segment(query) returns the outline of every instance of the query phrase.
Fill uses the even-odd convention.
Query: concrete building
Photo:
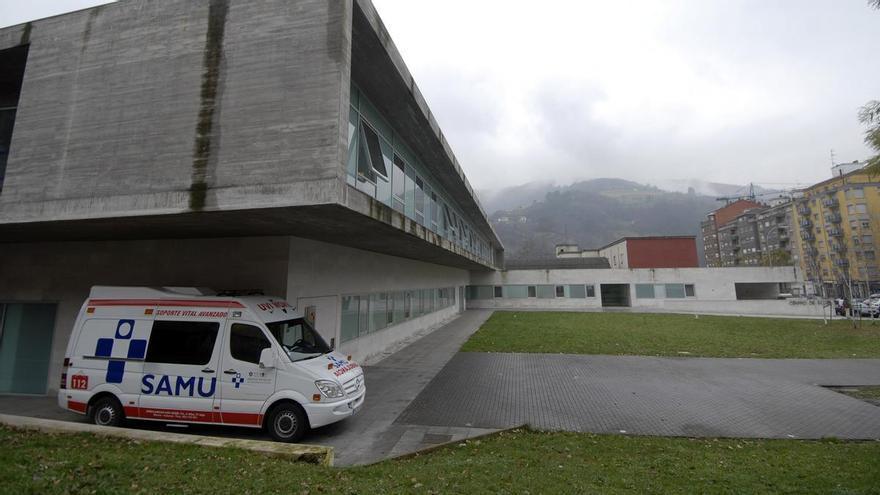
[[[858,168],[843,175],[838,175],[805,189],[793,210],[793,236],[799,243],[799,262],[807,280],[821,288],[828,297],[864,297],[880,291],[880,266],[876,255],[880,250],[880,241],[875,234],[880,228],[880,181]],[[836,174],[839,166],[832,171]]]
[[[605,258],[610,268],[672,268],[699,267],[699,261],[697,253],[696,240],[694,236],[633,236],[622,238],[598,249],[581,249],[577,244],[571,243],[559,244],[555,246],[556,259],[591,258]]]
[[[0,252],[0,393],[54,393],[73,320],[92,285],[205,286],[221,289],[259,289],[315,311],[317,329],[336,346],[362,360],[460,313],[470,270],[492,270],[503,265],[503,248],[418,88],[369,0],[162,1],[127,0],[0,30]]]
[[[598,249],[581,249],[578,244],[570,243],[564,244],[556,244],[555,249],[556,257],[560,259],[571,258],[594,258],[600,256]]]
[[[832,177],[840,177],[856,171],[866,166],[868,161],[860,161],[856,160],[848,163],[838,164],[832,166]]]
[[[755,208],[744,212],[731,221],[719,228],[719,244],[722,267],[745,266],[757,266],[761,264],[762,256],[762,248],[757,220],[758,214],[764,210]]]
[[[699,266],[699,261],[697,253],[696,238],[692,236],[642,236],[640,237],[625,237],[611,243],[599,249],[599,256],[607,258],[612,268],[628,269],[649,268],[695,268]]]
[[[760,264],[767,266],[797,266],[799,262],[799,254],[796,241],[792,239],[794,213],[793,208],[794,203],[790,200],[770,207],[758,213],[756,218],[761,254]]]
[[[756,266],[790,266],[796,263],[799,258],[797,244],[792,242],[793,201],[776,201],[770,206],[749,201],[740,201],[706,216],[707,220],[701,223],[701,227],[705,249],[707,266],[712,267]],[[726,215],[719,216],[717,212],[726,209]],[[734,216],[730,215],[735,211],[739,212]],[[724,223],[720,223],[718,218],[722,219]],[[735,209],[727,208],[736,205]]]
[[[467,295],[469,308],[530,309],[599,310],[610,307],[627,307],[633,310],[656,311],[811,316],[821,315],[821,306],[804,299],[780,299],[781,294],[790,294],[802,285],[803,279],[796,267],[689,268],[667,269],[582,269],[557,268],[543,269],[533,268],[473,273]]]
[[[720,236],[721,229],[747,211],[753,209],[766,207],[760,203],[750,200],[741,199],[728,204],[708,214],[707,219],[701,223],[701,234],[703,239],[706,267],[734,266],[724,263],[722,256],[722,242]],[[727,230],[727,248],[732,250],[732,244],[729,236],[733,235]],[[735,258],[729,250],[725,257],[729,263]]]

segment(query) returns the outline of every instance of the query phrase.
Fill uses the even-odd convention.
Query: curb
[[[434,445],[415,451],[384,459],[370,464],[376,464],[387,461],[395,461],[413,458],[438,450],[462,443],[466,443],[475,440],[485,439],[485,438],[497,436],[517,430],[526,430],[531,431],[529,424],[523,424],[516,426],[474,436],[456,441],[452,441]]]
[[[100,426],[88,424],[11,415],[0,414],[0,424],[13,428],[58,433],[87,433],[104,436],[146,441],[191,444],[202,446],[220,448],[238,448],[275,456],[281,456],[297,462],[302,462],[331,467],[334,461],[334,452],[332,447],[239,439],[144,430]]]

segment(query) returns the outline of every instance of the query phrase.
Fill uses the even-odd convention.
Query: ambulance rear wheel
[[[284,403],[274,408],[270,416],[266,425],[268,432],[274,440],[284,442],[297,442],[302,438],[308,429],[307,418],[302,408],[298,404]]]
[[[115,398],[109,397],[105,397],[96,401],[92,406],[90,410],[90,418],[93,423],[100,426],[120,426],[124,418],[124,412],[120,404]]]

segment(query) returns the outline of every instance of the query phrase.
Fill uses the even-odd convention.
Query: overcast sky
[[[880,99],[880,64],[876,55],[880,40],[880,11],[870,9],[865,0],[670,0],[666,1],[506,0],[373,0],[474,187],[493,188],[537,180],[551,180],[561,184],[584,178],[617,177],[654,184],[681,178],[734,183],[754,182],[778,187],[822,180],[829,175],[831,148],[840,162],[866,158],[871,154],[863,143],[863,128],[857,120],[857,109],[870,99]],[[85,0],[0,0],[0,27],[106,2]]]

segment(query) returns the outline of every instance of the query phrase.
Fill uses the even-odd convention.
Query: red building
[[[716,228],[718,228],[728,223],[746,211],[757,208],[760,209],[766,208],[766,206],[755,201],[747,200],[738,200],[714,211],[710,216],[715,216],[713,218]]]
[[[608,259],[611,268],[680,268],[699,267],[699,262],[695,236],[648,236],[644,237],[626,237],[618,240],[604,247],[600,248],[599,255]]]

